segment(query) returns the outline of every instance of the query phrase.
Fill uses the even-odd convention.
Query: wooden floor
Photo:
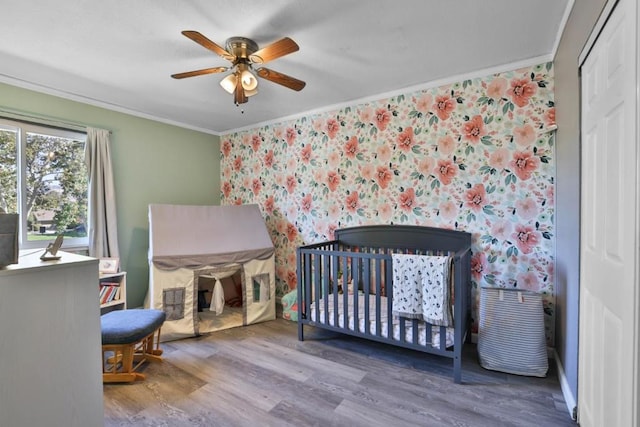
[[[475,346],[468,343],[463,364],[463,384],[453,384],[451,360],[305,327],[305,341],[298,342],[296,323],[278,320],[163,344],[165,362],[145,365],[146,382],[104,385],[105,426],[435,426],[575,426],[570,418],[553,367],[546,378],[521,377],[485,370],[478,365]]]

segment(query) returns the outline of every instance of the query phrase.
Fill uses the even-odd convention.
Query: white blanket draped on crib
[[[393,313],[398,316],[423,320],[434,325],[451,326],[453,321],[450,302],[449,287],[452,259],[448,256],[434,256],[403,254],[392,254],[393,276]]]

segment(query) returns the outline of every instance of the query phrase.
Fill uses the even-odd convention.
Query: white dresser
[[[91,427],[103,425],[103,393],[100,361],[101,353],[101,339],[98,294],[98,259],[62,252],[60,260],[43,262],[39,258],[43,250],[20,251],[19,263],[0,269],[0,425],[16,427],[63,426]]]

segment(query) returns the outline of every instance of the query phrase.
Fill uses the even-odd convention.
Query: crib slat
[[[375,332],[376,336],[381,336],[381,298],[382,290],[381,265],[381,258],[374,258],[375,266],[375,275],[376,281],[375,286],[376,290],[375,295],[376,293],[375,302],[376,308],[375,319],[376,317]]]
[[[392,262],[390,257],[386,268],[385,281],[387,299],[387,337],[389,340],[393,340],[393,313],[392,300],[393,292],[392,269]]]
[[[314,294],[310,293],[309,298],[314,300],[316,313],[315,317],[317,321],[320,321],[320,280],[321,266],[320,262],[321,256],[317,255],[313,257],[313,274]]]
[[[338,279],[339,275],[338,273],[339,269],[340,257],[338,256],[331,256],[332,275],[331,273],[333,287],[332,291],[333,297],[333,305],[334,309],[333,311],[334,321],[334,325],[338,327],[338,318],[339,314],[338,312],[339,292],[339,288],[340,284]]]
[[[348,300],[349,291],[348,286],[348,281],[349,279],[347,257],[343,257],[342,270],[343,300],[343,322],[344,328],[348,328],[349,323],[348,322],[349,309]],[[340,324],[336,323],[335,325],[337,326]]]
[[[364,287],[363,285],[364,297],[364,331],[366,334],[370,334],[370,301],[369,297],[370,293],[370,278],[371,274],[370,263],[370,258],[366,258],[362,260],[363,262],[363,279]]]

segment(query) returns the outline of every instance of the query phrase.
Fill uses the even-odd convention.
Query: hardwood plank
[[[485,370],[478,365],[475,345],[467,345],[463,361],[463,384],[455,384],[452,379],[452,362],[448,359],[307,327],[304,342],[297,341],[297,324],[281,319],[250,326],[220,331],[205,336],[163,343],[164,362],[145,365],[143,372],[148,376],[144,382],[125,385],[113,384],[104,386],[105,426],[251,426],[260,425],[287,426],[312,425],[357,426],[420,425],[491,426],[502,425],[525,426],[568,426],[576,424],[570,419],[553,367],[546,378],[523,377]]]

